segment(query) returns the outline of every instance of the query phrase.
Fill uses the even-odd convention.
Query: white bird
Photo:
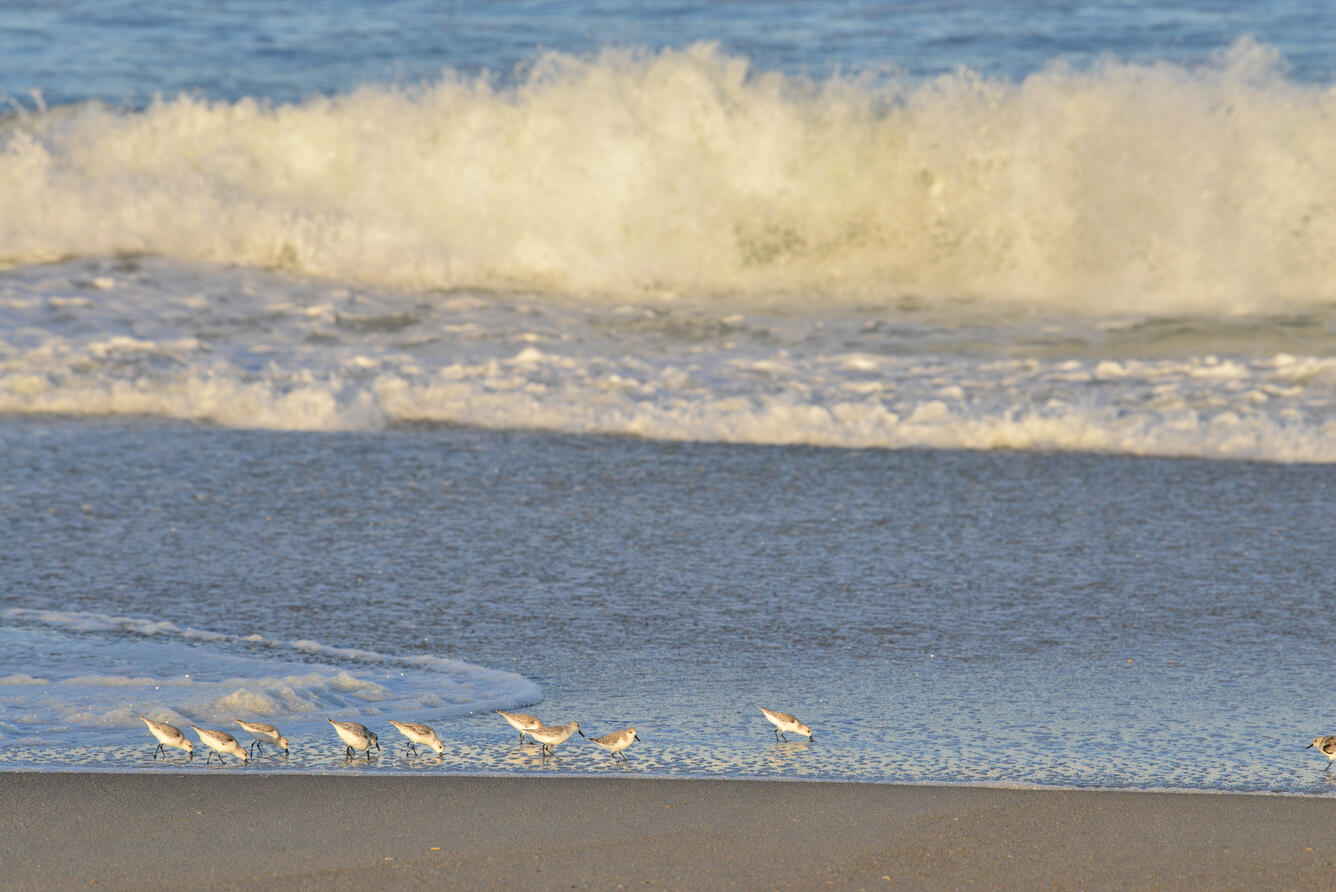
[[[366,750],[367,762],[370,762],[370,748],[373,744],[379,752],[380,750],[377,735],[369,730],[363,725],[355,722],[339,721],[327,718],[340,738],[347,746],[346,757],[351,758],[354,750]]]
[[[226,732],[219,730],[202,729],[191,724],[192,729],[196,732],[202,742],[206,744],[212,751],[217,752],[220,762],[224,761],[222,757],[224,753],[231,754],[239,757],[246,763],[249,759],[249,752],[240,746],[232,735]],[[210,760],[214,753],[210,752],[209,756]]]
[[[536,716],[523,713],[502,711],[498,710],[497,714],[504,718],[513,728],[520,732],[519,737],[521,744],[524,740],[524,735],[544,726],[543,722]]]
[[[804,734],[812,741],[812,730],[790,714],[770,710],[763,707],[758,707],[764,714],[768,720],[776,726],[775,733],[777,741],[782,736],[781,732],[790,732]],[[787,737],[782,738],[787,742]]]
[[[564,742],[574,733],[578,733],[583,737],[583,733],[580,729],[578,722],[573,721],[561,726],[543,726],[528,732],[534,739],[542,745],[542,754],[544,758],[551,753],[554,747]]]
[[[388,722],[409,740],[406,749],[411,749],[413,753],[417,753],[415,744],[420,743],[430,747],[439,754],[443,754],[443,744],[435,733],[434,729],[425,724],[396,721],[392,719]]]
[[[189,753],[189,758],[193,760],[193,743],[184,736],[180,729],[170,724],[152,720],[140,714],[140,717],[145,723],[152,734],[159,742],[153,754],[155,761],[160,751],[165,756],[165,747],[169,746],[183,750]]]
[[[629,747],[633,741],[640,741],[634,726],[596,738],[590,738],[591,742],[609,751],[614,759],[620,754],[623,761],[627,761],[622,751]]]
[[[1324,771],[1330,770],[1333,760],[1336,760],[1336,736],[1320,736],[1315,738],[1312,743],[1304,748],[1318,748],[1320,752],[1327,757],[1329,761]]]
[[[252,750],[258,749],[263,752],[260,742],[269,743],[283,749],[285,756],[289,751],[288,740],[280,734],[279,730],[271,724],[234,719],[235,723],[242,727],[247,733],[255,739],[251,746]]]

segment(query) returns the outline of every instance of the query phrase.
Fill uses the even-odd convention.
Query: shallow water
[[[29,421],[5,423],[2,443],[12,469],[2,491],[9,543],[0,580],[15,607],[0,617],[7,634],[55,639],[37,676],[85,675],[88,651],[147,681],[54,728],[47,725],[83,688],[23,682],[0,705],[6,768],[163,770],[131,709],[171,708],[219,725],[246,706],[283,728],[295,745],[290,757],[260,759],[246,770],[630,771],[687,776],[782,777],[1245,791],[1326,792],[1320,760],[1301,748],[1324,727],[1324,703],[1306,668],[1319,663],[1333,629],[1326,606],[1330,467],[1043,454],[737,447],[439,428],[333,435],[225,431],[168,425]],[[634,724],[642,737],[622,767],[576,736],[544,763],[490,709],[531,704],[522,686],[473,711],[420,699],[449,690],[419,654],[517,673],[542,689],[534,711],[553,723],[576,719],[591,737]],[[398,679],[383,702],[315,693],[287,704],[273,692],[290,673],[268,669],[270,703],[236,693],[263,685],[242,680],[184,697],[157,687],[175,677],[299,640],[328,645],[281,652],[320,673]],[[322,718],[331,711],[381,727],[383,752],[350,764]],[[431,721],[447,745],[444,756],[407,757],[387,718]],[[169,660],[145,648],[145,636],[88,616],[111,614],[212,633],[168,633]],[[756,705],[791,711],[815,728],[815,740],[777,743]]]

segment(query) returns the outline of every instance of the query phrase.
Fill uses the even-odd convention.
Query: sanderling
[[[1315,738],[1312,743],[1304,748],[1318,748],[1320,752],[1328,758],[1328,764],[1324,770],[1330,770],[1333,760],[1336,760],[1336,736],[1320,736]]]
[[[255,722],[234,719],[235,723],[242,727],[247,733],[255,739],[251,746],[252,752],[256,749],[262,752],[261,742],[266,742],[282,748],[286,756],[289,751],[288,739],[282,736],[276,727],[267,723]]]
[[[583,737],[583,733],[580,729],[578,722],[573,721],[561,726],[542,726],[527,733],[543,746],[541,752],[544,758],[551,753],[554,747],[564,742],[574,733],[578,733]]]
[[[777,741],[782,737],[781,732],[791,732],[805,734],[812,741],[812,731],[808,726],[802,723],[792,715],[767,709],[763,707],[758,707],[769,721],[775,725],[775,734]],[[787,736],[782,738],[787,742]]]
[[[140,714],[140,719],[145,722],[153,736],[159,741],[153,755],[155,761],[160,751],[165,756],[165,746],[169,746],[187,751],[190,759],[193,759],[193,743],[184,737],[180,729],[170,724],[154,721]]]
[[[364,725],[354,722],[338,721],[327,718],[340,738],[347,746],[346,757],[350,759],[354,750],[365,750],[368,763],[370,761],[370,748],[373,744],[379,752],[380,750],[377,735],[367,729]]]
[[[538,717],[523,713],[502,711],[498,710],[497,714],[504,718],[513,728],[520,732],[519,737],[521,743],[523,743],[525,734],[543,727],[543,723]]]
[[[429,746],[439,754],[443,754],[443,744],[430,726],[418,723],[401,722],[392,719],[388,722],[409,740],[406,749],[411,749],[413,753],[417,753],[415,744],[419,743]]]
[[[620,754],[623,761],[627,760],[622,751],[630,746],[633,741],[640,741],[634,727],[627,728],[598,738],[590,738],[591,742],[609,751],[615,760]]]
[[[216,751],[221,764],[224,753],[231,754],[239,757],[245,762],[249,760],[249,752],[240,746],[232,735],[224,731],[204,729],[191,725],[192,729],[196,732],[200,739],[204,743],[214,751],[209,753],[210,759]]]

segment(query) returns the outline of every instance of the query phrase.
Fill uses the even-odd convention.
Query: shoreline
[[[1320,791],[1296,790],[1235,790],[1198,787],[1113,787],[1065,785],[1023,781],[960,780],[872,780],[854,777],[819,777],[799,775],[743,775],[676,773],[601,773],[592,771],[544,769],[540,772],[516,770],[461,770],[396,766],[389,769],[378,767],[359,772],[360,753],[349,764],[342,756],[331,759],[331,763],[354,771],[341,771],[336,768],[273,768],[256,759],[247,764],[227,764],[229,776],[330,778],[339,780],[392,778],[500,780],[568,780],[664,782],[738,783],[890,787],[1037,793],[1137,794],[1316,799],[1336,799],[1336,774],[1318,776],[1330,778],[1328,788]],[[225,777],[216,764],[199,771],[192,760],[173,765],[149,763],[137,768],[74,764],[58,766],[0,762],[0,777],[30,774],[196,778],[201,777]],[[184,758],[183,754],[173,751],[166,758]]]
[[[581,888],[641,885],[756,888],[1029,887],[1279,888],[1328,884],[1336,871],[1336,825],[1325,797],[1257,794],[1049,790],[814,781],[570,777],[452,776],[205,775],[96,772],[0,772],[0,843],[9,888],[193,886],[207,888],[411,886]]]

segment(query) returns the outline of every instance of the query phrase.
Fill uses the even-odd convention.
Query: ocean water
[[[1330,49],[1336,16],[1295,4],[749,3],[341,4],[98,5],[0,9],[0,518],[0,769],[205,770],[200,760],[158,759],[138,715],[223,728],[236,716],[278,723],[294,743],[290,755],[259,758],[244,771],[584,772],[1300,793],[1333,790],[1307,741],[1336,730],[1320,673],[1329,641],[1336,411],[1336,93]],[[621,766],[577,737],[544,761],[491,711],[517,707],[600,734],[635,724],[642,739]],[[360,719],[382,732],[383,752],[349,763],[324,717]],[[443,757],[409,757],[386,718],[431,722],[447,744]],[[797,713],[816,739],[776,742],[757,705]]]

